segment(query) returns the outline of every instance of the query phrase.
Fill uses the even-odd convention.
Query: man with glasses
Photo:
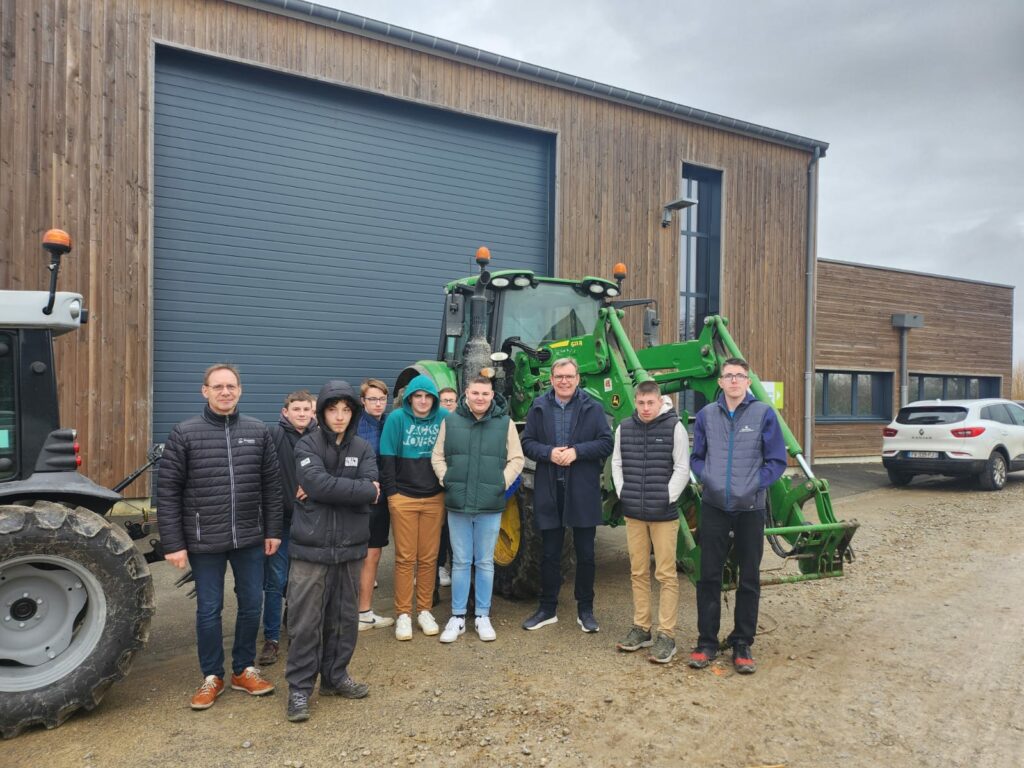
[[[387,500],[382,494],[369,508],[370,535],[367,552],[360,578],[359,607],[359,631],[388,627],[394,624],[394,618],[377,615],[372,608],[372,600],[382,549],[389,543],[390,521]],[[360,389],[363,408],[357,427],[357,435],[369,443],[374,452],[376,466],[389,390],[382,380],[370,378],[362,382]]]
[[[698,643],[690,657],[689,667],[706,668],[718,654],[723,570],[730,546],[734,546],[739,575],[735,599],[734,628],[726,641],[733,649],[732,659],[736,672],[750,675],[757,669],[750,651],[756,632],[760,590],[759,571],[763,551],[767,488],[782,476],[787,464],[786,450],[776,414],[771,406],[755,399],[749,391],[749,364],[741,358],[731,357],[723,362],[719,380],[720,396],[698,412],[694,426],[690,467],[703,486],[699,538],[701,548],[700,575],[697,587]]]
[[[203,413],[175,425],[168,436],[160,464],[158,495],[158,524],[166,560],[181,570],[190,565],[196,586],[196,629],[199,660],[204,680],[191,699],[191,707],[197,710],[209,709],[225,689],[221,612],[223,607],[225,567],[231,563],[238,606],[233,643],[231,687],[257,697],[274,692],[274,687],[254,665],[263,598],[265,558],[274,555],[281,543],[283,511],[278,461],[271,436],[264,422],[238,414],[237,407],[242,391],[238,369],[230,364],[219,363],[207,369],[201,391],[207,403]]]
[[[571,358],[560,358],[553,363],[551,369],[551,390],[535,400],[528,413],[521,441],[524,454],[535,461],[534,500],[535,523],[542,536],[541,592],[539,608],[521,625],[531,631],[557,622],[557,603],[561,582],[561,556],[566,527],[572,527],[576,555],[575,596],[577,604],[577,622],[585,634],[600,631],[593,611],[595,566],[594,549],[596,528],[602,521],[601,476],[605,460],[613,451],[613,436],[601,404],[579,387],[580,376],[577,362]]]

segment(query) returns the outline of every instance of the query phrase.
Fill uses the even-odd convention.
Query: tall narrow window
[[[721,172],[684,164],[683,169],[683,195],[698,202],[694,205],[679,212],[681,225],[679,292],[679,340],[690,340],[700,335],[705,317],[719,312],[720,302],[721,188]]]
[[[678,338],[683,341],[697,338],[702,331],[705,317],[720,312],[721,183],[721,172],[688,164],[683,164],[682,195],[696,201],[696,205],[679,211],[680,233],[679,307]],[[680,405],[692,415],[706,403],[705,398],[698,393],[687,391],[680,397]]]

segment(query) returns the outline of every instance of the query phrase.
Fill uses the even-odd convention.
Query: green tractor
[[[59,229],[48,231],[43,246],[50,254],[50,291],[0,291],[0,733],[5,739],[36,723],[55,728],[76,710],[94,708],[111,684],[124,676],[147,640],[154,604],[153,586],[147,561],[134,545],[131,535],[104,517],[122,496],[89,480],[77,471],[82,462],[75,430],[60,427],[52,337],[77,330],[88,316],[80,294],[55,291],[61,256],[71,251],[70,237]]]
[[[437,359],[418,362],[402,371],[395,383],[398,392],[417,374],[429,375],[439,388],[448,386],[463,391],[469,380],[483,372],[494,379],[495,389],[507,398],[513,418],[521,425],[533,401],[548,389],[551,363],[561,357],[573,357],[580,366],[581,386],[601,403],[613,427],[634,412],[633,388],[645,379],[657,382],[664,395],[692,390],[711,400],[717,396],[721,361],[742,354],[727,331],[728,320],[718,316],[708,317],[697,340],[657,345],[657,322],[651,299],[620,299],[625,265],[615,265],[615,281],[590,276],[575,280],[540,277],[527,270],[488,271],[490,253],[483,247],[476,252],[480,273],[447,284]],[[836,521],[826,480],[816,478],[802,454],[802,448],[779,415],[787,450],[804,476],[782,478],[769,488],[769,517],[765,533],[775,554],[797,564],[762,578],[763,584],[803,581],[842,575],[844,562],[853,558],[850,542],[858,523]],[[539,592],[540,537],[532,524],[533,465],[528,459],[521,485],[504,512],[495,553],[495,590],[510,598],[530,598]],[[699,574],[700,545],[697,534],[701,508],[700,485],[692,479],[679,501],[678,568],[695,583]],[[644,307],[644,349],[634,349],[621,322],[628,307]],[[604,522],[612,527],[624,523],[611,479],[610,461],[603,478]],[[751,370],[751,391],[759,400],[772,402],[759,378]],[[731,558],[723,578],[726,587],[735,587],[738,571]],[[817,523],[805,519],[804,504],[813,499]],[[572,568],[572,544],[567,539],[562,567]],[[685,425],[690,417],[684,409],[679,415]]]

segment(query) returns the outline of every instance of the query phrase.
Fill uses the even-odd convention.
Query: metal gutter
[[[828,149],[828,143],[713,113],[550,69],[344,11],[325,7],[305,0],[227,0],[235,3],[285,15],[444,57],[603,99],[678,118],[693,123],[809,152],[816,152],[822,158]]]

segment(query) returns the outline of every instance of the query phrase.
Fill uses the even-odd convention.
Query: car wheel
[[[979,485],[983,490],[994,491],[1000,490],[1005,486],[1007,475],[1007,467],[1005,457],[998,451],[994,451],[990,456],[983,471],[978,477]]]
[[[914,476],[912,473],[902,472],[888,468],[887,472],[891,484],[898,487],[902,487],[906,486],[910,483]]]

